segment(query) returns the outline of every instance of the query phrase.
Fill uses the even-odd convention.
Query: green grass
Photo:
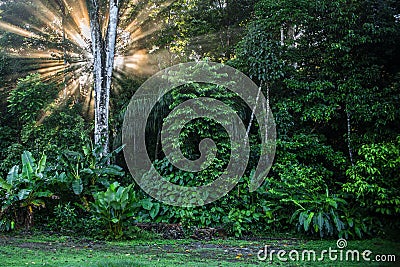
[[[288,252],[293,249],[302,250],[314,250],[318,253],[325,249],[337,249],[336,240],[317,241],[293,239],[268,239],[249,241],[230,239],[225,240],[199,241],[189,239],[181,240],[137,240],[122,242],[111,242],[97,241],[81,238],[75,238],[64,236],[0,236],[0,266],[96,266],[100,267],[123,266],[139,266],[143,267],[168,266],[227,266],[231,267],[246,266],[400,266],[400,243],[381,239],[375,239],[360,241],[348,241],[348,246],[343,250],[352,249],[357,249],[361,252],[367,249],[373,252],[371,258],[378,254],[395,254],[397,262],[386,264],[375,262],[348,262],[330,261],[327,256],[323,262],[292,261],[284,262],[279,261],[275,255],[273,261],[258,261],[256,253],[267,244],[276,250],[282,249]]]

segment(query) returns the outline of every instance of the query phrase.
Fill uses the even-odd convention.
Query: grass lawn
[[[97,241],[81,238],[62,236],[50,236],[42,235],[28,236],[19,235],[15,236],[0,236],[0,266],[97,266],[101,267],[118,266],[207,266],[227,266],[231,267],[242,266],[400,266],[400,243],[381,239],[375,239],[360,241],[349,241],[343,250],[343,260],[347,250],[360,250],[360,261],[331,261],[327,253],[322,261],[301,261],[301,253],[305,250],[315,250],[318,259],[322,251],[330,248],[338,250],[336,240],[319,241],[292,239],[263,239],[248,241],[231,239],[223,240],[201,241],[188,239],[182,240],[165,240],[161,239],[149,240],[137,240],[121,242],[113,242]],[[285,250],[287,262],[280,261],[277,257],[277,251],[273,257],[273,262],[269,258],[265,261],[260,261],[257,257],[257,253],[266,246],[270,246],[269,250]],[[375,261],[375,255],[396,255],[396,262],[384,263]],[[291,261],[288,255],[291,250],[299,250],[300,261]],[[372,260],[369,262],[363,261],[361,253],[365,250],[373,251],[371,255],[367,255]],[[336,254],[340,260],[340,249]]]

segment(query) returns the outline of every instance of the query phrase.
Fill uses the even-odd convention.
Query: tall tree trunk
[[[352,166],[354,166],[353,155],[351,139],[351,116],[350,112],[346,106],[347,125],[347,136],[348,150],[350,161]]]
[[[263,82],[261,81],[257,95],[256,100],[256,101],[252,110],[251,116],[250,119],[246,132],[245,140],[245,144],[250,143],[249,136],[254,119],[256,111],[256,110],[259,100],[260,97],[263,84]]]
[[[101,20],[99,0],[87,0],[89,12],[91,37],[92,41],[93,65],[95,100],[95,129],[94,135],[95,145],[99,145],[103,146],[103,155],[108,154],[109,138],[109,127],[108,123],[109,117],[109,108],[111,84],[114,61],[117,31],[119,8],[120,0],[109,0],[109,17],[106,36],[103,36],[101,26],[102,25]]]

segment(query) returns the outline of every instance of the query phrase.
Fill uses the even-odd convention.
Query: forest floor
[[[62,235],[21,235],[0,236],[0,266],[99,266],[139,266],[143,267],[152,266],[227,266],[231,267],[244,266],[400,266],[400,242],[378,239],[372,239],[360,241],[350,240],[342,250],[338,249],[336,240],[307,240],[291,238],[267,238],[250,240],[228,239],[218,239],[207,241],[200,241],[191,239],[173,240],[158,239],[122,241],[118,242],[98,241],[81,237],[74,237]],[[268,244],[268,255],[274,249],[272,262],[268,257],[264,262],[257,257],[260,250],[264,250]],[[349,253],[349,260],[346,261],[346,254],[347,250],[358,250],[360,254],[360,261],[352,260]],[[302,253],[306,251],[316,251],[317,260],[302,260]],[[331,256],[337,256],[337,260],[332,260],[326,252],[322,261],[318,260],[323,250],[330,250],[337,250]],[[291,250],[299,250],[299,260],[291,260],[288,255]],[[278,259],[277,250],[287,251],[283,258],[287,258],[286,262]],[[391,263],[378,262],[376,256],[381,254],[380,259],[386,258]],[[363,260],[364,255],[369,256],[370,262]],[[365,254],[365,250],[370,250],[372,255]],[[340,259],[341,251],[343,251],[342,261]],[[265,252],[259,255],[265,258]]]

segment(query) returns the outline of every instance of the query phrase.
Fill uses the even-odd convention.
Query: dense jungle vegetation
[[[9,0],[0,2],[0,229],[4,232],[26,229],[36,229],[101,238],[128,239],[137,237],[137,223],[157,223],[180,224],[187,233],[199,228],[223,228],[227,236],[265,236],[282,233],[312,237],[357,239],[398,236],[400,207],[400,1],[392,0],[182,0],[107,1]],[[260,138],[257,120],[252,125],[252,109],[237,101],[231,91],[211,84],[191,84],[178,88],[163,98],[153,110],[148,124],[146,146],[154,165],[164,178],[176,184],[194,186],[215,180],[223,171],[229,161],[231,146],[227,132],[215,122],[205,119],[192,120],[181,133],[181,151],[191,160],[199,157],[198,143],[205,138],[212,138],[218,147],[217,158],[209,168],[197,174],[178,169],[172,165],[164,155],[160,141],[161,129],[165,117],[183,101],[209,95],[231,106],[246,124],[250,126],[250,160],[244,176],[230,193],[217,201],[205,206],[184,208],[167,205],[148,196],[133,180],[124,159],[121,135],[125,112],[131,98],[144,81],[158,71],[178,63],[209,61],[227,64],[245,73],[256,83],[267,98],[275,119],[277,132],[276,155],[271,170],[260,188],[251,193],[248,186],[260,155]],[[100,5],[98,12],[103,25],[107,25],[108,6],[112,3],[119,5],[119,16],[114,59],[114,71],[110,93],[107,147],[96,140],[95,110],[97,106],[93,86],[96,77],[93,73],[93,41],[89,22],[96,2]]]

